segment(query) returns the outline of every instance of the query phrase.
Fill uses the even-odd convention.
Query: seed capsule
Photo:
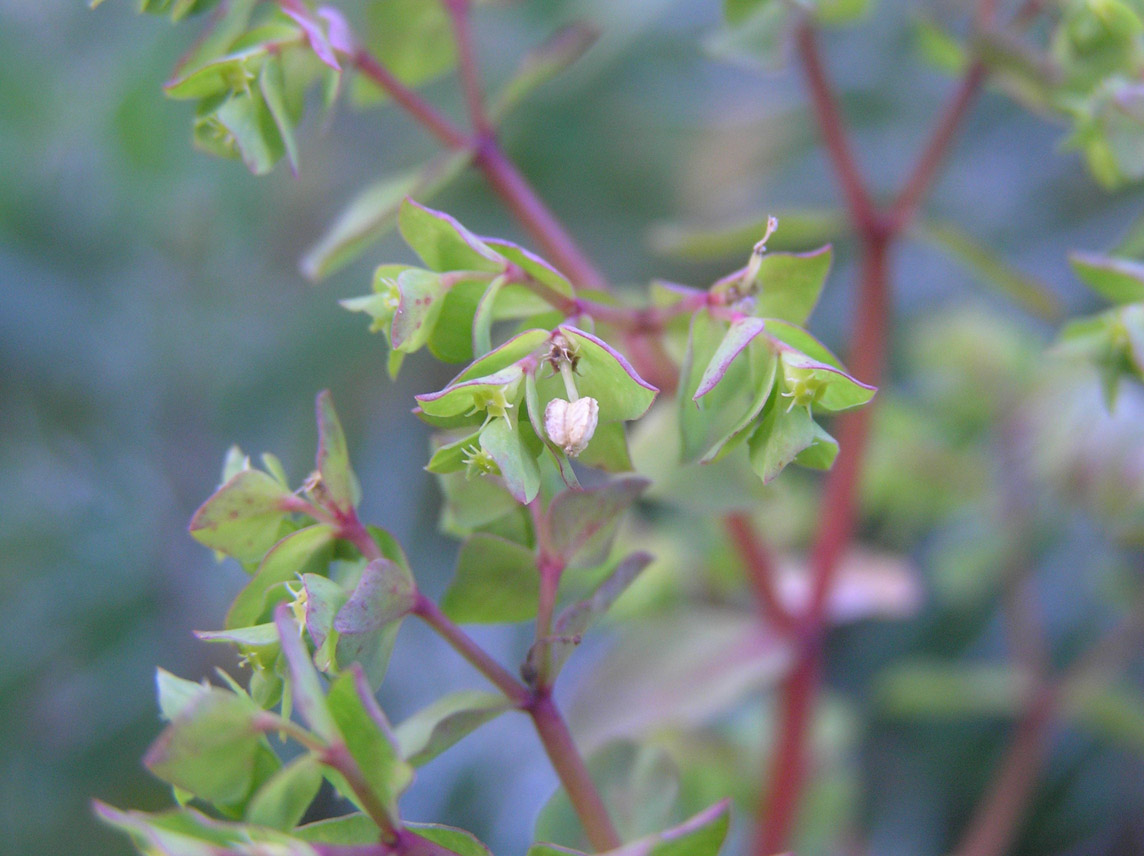
[[[577,457],[587,446],[593,435],[598,423],[598,402],[592,397],[583,397],[571,402],[559,398],[551,400],[545,409],[545,430],[550,440],[562,448],[569,457]]]

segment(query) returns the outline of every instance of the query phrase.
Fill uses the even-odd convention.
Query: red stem
[[[780,715],[767,793],[763,796],[753,852],[758,856],[767,856],[784,850],[795,823],[807,775],[809,736],[820,673],[827,600],[841,555],[852,537],[856,516],[857,490],[869,427],[870,407],[846,413],[841,419],[840,452],[826,483],[820,516],[822,526],[811,552],[810,567],[813,584],[811,599],[796,631],[799,644],[795,666],[781,687]],[[869,240],[864,248],[862,276],[851,364],[858,379],[877,384],[881,376],[885,357],[885,337],[888,315],[888,239]]]
[[[470,141],[461,129],[417,93],[404,85],[366,50],[362,49],[355,52],[351,59],[356,68],[372,80],[416,120],[425,127],[448,148],[461,149],[469,147]]]
[[[891,218],[894,230],[899,231],[907,228],[914,217],[923,196],[931,186],[950,149],[955,134],[987,76],[987,68],[979,61],[974,61],[967,70],[953,96],[943,112],[929,140],[893,206]]]
[[[495,685],[518,707],[525,708],[530,703],[531,697],[529,690],[493,659],[460,628],[447,618],[430,599],[419,593],[413,612],[445,639],[457,652]]]
[[[471,122],[478,136],[484,136],[492,132],[485,109],[480,76],[472,43],[469,0],[446,0],[445,7],[450,17],[454,32],[454,39],[457,46],[459,74]]]
[[[607,289],[606,279],[596,268],[515,166],[505,155],[494,136],[485,136],[476,151],[475,164],[517,220],[540,246],[551,262],[577,286],[595,289]]]
[[[622,842],[610,819],[609,814],[574,743],[572,736],[550,694],[546,692],[538,692],[528,709],[545,750],[582,824],[592,847],[598,852],[616,849]]]
[[[961,842],[953,852],[953,856],[1000,856],[1008,850],[1018,830],[1019,825],[1035,786],[1047,748],[1047,740],[1057,706],[1057,693],[1050,687],[1046,687],[1035,694],[1017,726],[1014,738],[975,815]]]
[[[739,554],[747,572],[748,580],[754,591],[763,619],[778,629],[780,633],[789,634],[795,629],[794,621],[787,608],[781,601],[777,589],[777,567],[771,552],[758,535],[750,518],[745,513],[731,513],[725,517],[724,524]]]
[[[812,103],[826,147],[837,176],[853,222],[864,230],[879,219],[871,201],[852,153],[841,112],[819,55],[816,32],[809,23],[803,23],[796,32],[796,47],[806,76]]]

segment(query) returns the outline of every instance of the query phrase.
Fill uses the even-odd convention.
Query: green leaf
[[[95,811],[101,820],[129,834],[141,852],[166,856],[216,856],[233,853],[273,853],[277,856],[317,856],[315,850],[305,843],[275,830],[248,824],[230,823],[209,818],[192,809],[183,809],[151,814],[136,811],[121,812],[96,800]]]
[[[1066,701],[1066,708],[1069,718],[1099,738],[1131,749],[1139,755],[1144,754],[1144,705],[1138,691],[1134,688],[1126,685],[1097,686],[1084,686],[1084,682],[1070,692]]]
[[[343,816],[314,822],[301,826],[294,830],[294,834],[301,840],[317,843],[340,845],[373,845],[377,843],[381,834],[379,829],[369,816],[363,813],[354,813]]]
[[[284,599],[288,595],[283,584],[297,579],[305,573],[324,573],[332,558],[335,533],[327,524],[316,524],[291,533],[274,545],[265,556],[254,577],[236,597],[227,614],[225,625],[228,629],[256,624],[266,618],[269,606],[276,599]]]
[[[513,364],[488,375],[470,379],[458,378],[440,392],[415,396],[422,414],[430,423],[449,428],[469,424],[481,425],[487,418],[503,419],[519,399],[518,391],[524,373],[520,365]]]
[[[634,421],[644,415],[656,397],[658,389],[642,379],[625,358],[609,345],[593,335],[568,325],[562,325],[556,330],[570,342],[576,358],[576,383],[580,397],[592,397],[598,402],[600,422]],[[566,396],[562,382],[557,375],[539,380],[538,387],[542,407],[554,398]]]
[[[952,76],[961,74],[968,64],[968,55],[966,49],[956,38],[929,19],[918,16],[915,21],[914,34],[917,51],[925,61],[938,70]]]
[[[574,63],[594,44],[600,33],[594,26],[584,23],[573,23],[562,28],[526,54],[517,70],[500,91],[491,99],[488,112],[492,121],[498,124],[536,89],[557,76]]]
[[[416,588],[407,569],[387,559],[373,561],[365,568],[353,593],[337,611],[332,623],[332,630],[335,635],[334,661],[327,671],[343,669],[353,663],[359,663],[372,686],[380,686],[388,665],[400,620],[411,611],[416,599]]]
[[[404,239],[430,269],[440,272],[468,270],[484,271],[500,273],[504,268],[504,259],[480,239],[449,215],[428,208],[410,199],[406,199],[400,206],[398,217],[398,226]]]
[[[233,94],[214,112],[217,120],[229,133],[238,152],[247,168],[255,175],[263,175],[269,172],[285,153],[285,147],[270,111],[257,90],[253,89]]]
[[[294,705],[312,730],[327,743],[337,743],[341,736],[336,723],[329,709],[318,674],[307,650],[299,637],[297,626],[294,622],[286,605],[281,603],[275,610],[275,622],[289,670]]]
[[[521,268],[528,275],[559,293],[571,297],[575,291],[567,277],[546,261],[525,248],[504,239],[484,238],[486,244],[505,259]],[[538,307],[538,311],[530,314],[539,314],[550,307],[546,301],[541,301],[542,305]]]
[[[200,543],[225,553],[243,562],[251,562],[259,559],[278,541],[281,525],[293,495],[268,474],[252,469],[241,471],[215,492],[193,515],[190,525],[190,532]]]
[[[703,47],[712,56],[738,65],[774,71],[782,67],[786,61],[786,48],[791,22],[791,8],[780,0],[769,0],[765,3],[756,4],[758,8],[751,14],[733,19],[728,15],[729,23],[712,33],[703,40]]]
[[[1086,253],[1074,253],[1069,256],[1070,264],[1079,278],[1095,291],[1107,300],[1115,304],[1133,303],[1144,301],[1144,264],[1135,261]]]
[[[373,244],[397,225],[398,211],[404,199],[411,196],[428,200],[461,174],[471,161],[471,151],[447,151],[424,165],[399,175],[383,179],[367,188],[356,197],[315,245],[306,252],[299,264],[303,274],[312,281],[321,280],[355,260]]]
[[[254,781],[255,766],[262,736],[253,719],[262,712],[248,699],[222,689],[212,688],[188,701],[145,754],[144,763],[154,775],[199,797],[218,804],[236,803],[248,794]]]
[[[373,793],[388,813],[395,826],[401,825],[396,801],[413,781],[413,768],[402,759],[388,722],[373,696],[363,672],[358,669],[352,669],[337,678],[330,686],[328,697],[329,710],[349,752]]]
[[[552,500],[547,513],[547,531],[551,533],[551,547],[570,567],[592,567],[605,559],[624,513],[651,484],[645,479],[636,477],[614,479],[598,488],[563,491]]]
[[[1049,320],[1058,318],[1061,312],[1060,301],[1045,282],[1017,270],[991,249],[979,243],[956,227],[946,223],[926,222],[918,227],[919,235],[956,258],[977,275],[983,283],[994,288],[1002,295],[1036,316]]]
[[[318,446],[316,458],[316,467],[321,479],[323,505],[330,504],[342,515],[351,514],[361,496],[357,480],[350,467],[348,451],[345,436],[328,391],[322,391],[316,399],[316,412],[318,428]]]
[[[748,256],[765,232],[771,215],[778,220],[779,226],[769,239],[767,245],[769,251],[806,251],[849,235],[849,225],[845,213],[834,209],[780,211],[776,214],[751,217],[718,226],[664,223],[653,228],[649,238],[653,250],[662,255],[694,261],[718,261],[730,258]]]
[[[240,92],[256,79],[269,53],[265,45],[258,45],[216,58],[166,83],[164,89],[169,97],[177,99],[201,99],[233,92]]]
[[[513,497],[523,505],[532,501],[540,491],[540,472],[535,455],[526,447],[519,431],[508,418],[494,418],[480,431],[479,440],[481,448],[491,456],[496,463],[506,488]]]
[[[455,41],[449,18],[440,0],[372,0],[363,4],[364,28],[361,35],[364,43],[383,66],[402,83],[410,87],[420,86],[448,72],[455,64]],[[356,103],[363,106],[384,101],[389,97],[378,86],[363,75],[356,75],[353,92]]]
[[[748,435],[757,418],[770,398],[775,385],[780,361],[767,344],[757,337],[748,347],[748,357],[749,377],[747,389],[752,391],[750,405],[743,411],[739,420],[732,425],[725,435],[714,442],[708,450],[700,459],[700,463],[707,464],[719,460],[739,445]]]
[[[441,601],[441,608],[449,618],[460,623],[510,623],[528,620],[535,616],[539,591],[539,577],[533,552],[520,545],[495,536],[478,533],[468,538],[461,547],[453,580]]]
[[[512,708],[512,704],[502,694],[473,691],[461,691],[448,694],[408,718],[397,727],[395,736],[403,757],[414,766],[421,766],[437,756],[485,723]]]
[[[788,412],[776,403],[772,404],[758,427],[748,440],[752,468],[765,484],[770,482],[788,465],[795,462],[817,469],[829,469],[838,451],[837,442],[815,422],[805,408],[797,407]]]
[[[619,737],[639,739],[666,729],[694,728],[731,709],[746,696],[772,684],[786,674],[792,660],[790,644],[761,626],[748,610],[691,605],[628,624],[579,683],[567,715],[582,751],[589,751]]]
[[[754,314],[760,317],[781,319],[797,325],[804,325],[817,303],[831,265],[832,249],[828,246],[812,252],[804,253],[769,253],[763,256],[756,279],[759,288],[755,293],[755,303]]]
[[[488,848],[471,833],[464,830],[439,824],[417,823],[406,823],[405,826],[421,837],[434,843],[459,856],[491,856]]]
[[[247,807],[245,819],[251,823],[288,832],[292,830],[301,819],[319,791],[323,778],[320,764],[313,755],[307,754],[298,758],[278,771],[257,791]]]
[[[276,628],[273,622],[219,631],[195,631],[195,636],[203,641],[235,644],[243,654],[246,661],[257,670],[265,669],[273,667],[280,650]]]
[[[884,715],[900,718],[934,717],[959,719],[971,716],[1014,717],[1020,712],[1032,688],[1028,676],[1008,666],[926,663],[906,663],[894,667],[882,673],[876,688],[877,705]]]
[[[724,800],[698,814],[681,824],[665,831],[638,839],[611,851],[606,851],[607,856],[716,856],[724,841],[729,825],[730,800]],[[574,851],[548,844],[533,844],[526,856],[563,856]]]
[[[782,349],[779,355],[784,383],[796,406],[811,405],[830,412],[835,412],[863,405],[870,401],[877,389],[858,381],[840,369],[792,349]]]
[[[296,176],[298,171],[298,157],[297,146],[293,131],[293,127],[285,99],[285,85],[281,63],[278,59],[272,58],[263,64],[259,79],[259,89],[281,139],[292,171]]]
[[[399,300],[392,322],[390,341],[393,349],[412,354],[428,343],[441,314],[446,291],[439,274],[418,268],[409,268],[396,277]]]
[[[156,685],[158,702],[163,719],[170,722],[178,715],[193,701],[211,691],[209,685],[180,678],[159,667],[156,671]]]

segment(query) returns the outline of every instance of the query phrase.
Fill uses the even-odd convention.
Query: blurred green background
[[[194,679],[234,662],[229,652],[193,641],[190,630],[215,628],[243,576],[189,539],[185,521],[215,485],[227,446],[278,453],[296,481],[309,472],[314,438],[311,400],[319,389],[332,389],[365,490],[364,515],[399,535],[426,590],[437,594],[447,581],[455,546],[435,533],[436,488],[421,470],[428,434],[409,413],[413,393],[437,387],[451,372],[419,355],[395,384],[385,378],[383,343],[335,302],[366,291],[371,265],[407,257],[392,238],[318,288],[300,278],[296,260],[358,186],[432,154],[432,142],[393,110],[308,119],[298,179],[281,166],[265,180],[191,149],[189,105],[164,100],[160,85],[198,28],[135,15],[132,2],[112,0],[93,13],[79,0],[0,0],[0,725],[0,851],[20,853],[126,854],[128,843],[92,821],[89,799],[154,810],[170,798],[137,761],[160,727],[152,694],[155,665]],[[661,221],[717,221],[786,207],[832,206],[836,195],[795,72],[762,74],[712,61],[698,44],[719,18],[715,0],[528,0],[480,12],[478,33],[489,78],[504,78],[522,52],[566,20],[587,16],[604,35],[578,68],[546,88],[507,123],[504,140],[522,168],[615,282],[639,283],[658,275],[700,285],[742,263],[738,257],[702,262],[656,256],[648,230]],[[1096,308],[1067,273],[1065,251],[1108,247],[1141,208],[1140,193],[1098,191],[1075,156],[1055,152],[1062,131],[991,93],[974,112],[928,206],[1047,282],[1073,313]],[[975,800],[1005,734],[1004,720],[936,725],[875,722],[851,754],[860,776],[854,816],[836,822],[866,828],[872,854],[931,854],[947,846]],[[952,84],[915,57],[910,19],[920,11],[954,14],[960,4],[883,1],[872,21],[825,38],[826,52],[854,123],[857,148],[876,188],[891,191]],[[1144,726],[1129,719],[1127,738],[1111,742],[1072,732],[1058,745],[1018,853],[1144,853]],[[405,804],[409,817],[470,827],[498,853],[523,853],[534,815],[554,782],[527,727],[515,720],[496,723],[425,770]],[[929,602],[914,621],[850,629],[838,646],[833,686],[860,708],[877,669],[908,651],[980,658],[1004,649],[990,606],[969,613]],[[999,303],[960,267],[922,244],[909,244],[895,260],[899,328],[984,304],[1033,338],[1047,341],[1053,329]],[[1106,547],[1082,524],[1079,536],[1046,557],[1042,600],[1061,650],[1074,650],[1104,621],[1103,606],[1079,571]],[[408,622],[381,700],[396,721],[448,688],[480,685],[453,657]],[[479,233],[522,237],[475,176],[468,176],[435,201]],[[844,243],[812,330],[841,348],[852,281],[851,248]],[[517,650],[522,637],[509,629],[479,634],[495,651]],[[459,106],[448,78],[427,91],[448,110]],[[947,536],[927,530],[916,549]]]

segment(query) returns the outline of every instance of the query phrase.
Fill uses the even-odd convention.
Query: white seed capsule
[[[545,410],[545,430],[550,440],[562,448],[569,457],[577,457],[587,446],[593,435],[598,423],[598,402],[592,397],[583,397],[571,402],[558,398],[550,401]]]

